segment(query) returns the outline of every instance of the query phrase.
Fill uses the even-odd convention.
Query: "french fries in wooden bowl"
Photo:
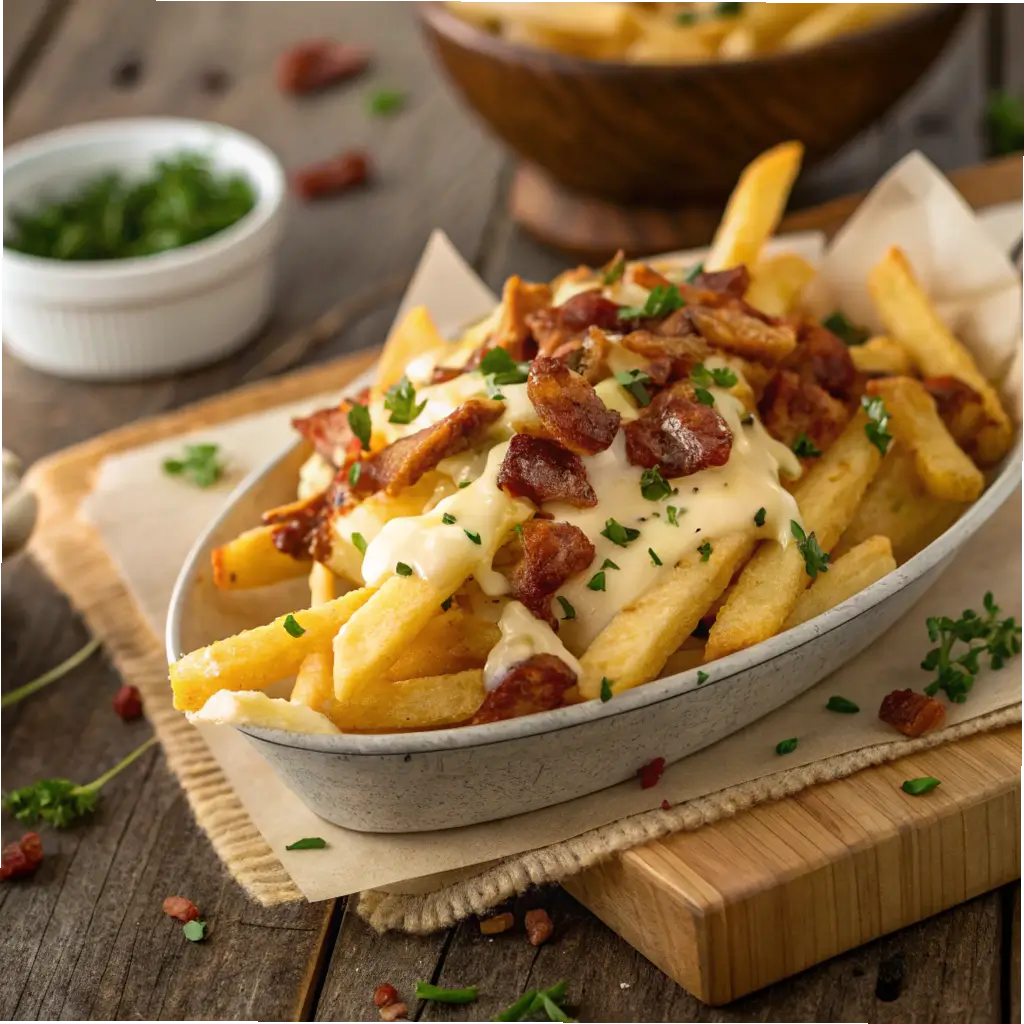
[[[303,444],[249,485],[198,547],[177,588],[169,635],[174,704],[195,722],[242,727],[315,811],[348,827],[397,831],[464,824],[544,806],[621,781],[654,754],[676,760],[778,707],[853,656],[912,603],[1019,480],[1019,460],[1005,460],[1017,431],[996,389],[939,316],[900,248],[890,247],[865,283],[887,333],[868,338],[838,310],[819,321],[803,304],[815,267],[795,254],[764,255],[799,165],[801,146],[789,142],[762,155],[743,172],[704,262],[613,260],[601,268],[578,267],[545,284],[510,278],[494,312],[448,341],[422,306],[411,309],[388,338],[373,378],[338,403],[294,422]],[[188,651],[223,604],[250,627]],[[291,599],[272,622],[253,623],[246,597],[273,588]],[[479,774],[482,784],[474,801],[451,779]]]

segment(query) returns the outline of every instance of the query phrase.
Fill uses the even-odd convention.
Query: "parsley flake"
[[[395,571],[398,576],[409,577],[413,575],[413,569],[407,564],[402,562],[398,562],[395,567]]]
[[[451,514],[446,512],[442,515],[441,520],[443,524],[448,525],[452,525],[456,523],[456,518]]]
[[[287,633],[294,638],[299,638],[306,632],[305,628],[301,626],[295,618],[293,614],[289,614],[284,618],[283,626]]]
[[[729,18],[739,16],[742,11],[743,4],[740,2],[716,2],[714,9],[714,15],[719,18]]]
[[[663,478],[659,466],[654,467],[643,471],[640,482],[641,491],[644,498],[651,501],[660,501],[672,494],[672,486]]]
[[[602,570],[606,569],[610,569],[619,570],[620,568],[617,564],[610,559],[606,558],[600,567]]]
[[[902,790],[910,795],[919,796],[931,791],[938,787],[941,783],[936,777],[919,777],[918,778],[910,779],[904,781],[901,786]]]
[[[882,398],[878,396],[874,397],[867,395],[861,397],[861,405],[867,416],[869,421],[865,426],[865,433],[873,445],[884,455],[893,439],[892,434],[888,432],[889,420],[889,415]]]
[[[531,364],[527,361],[517,363],[505,348],[493,347],[486,352],[480,362],[480,370],[484,375],[490,397],[495,398],[503,398],[498,389],[502,386],[520,384],[527,381]]]
[[[650,375],[639,369],[620,371],[615,374],[616,381],[635,399],[639,406],[646,407],[651,403],[652,397],[646,385],[652,381]]]
[[[690,377],[695,384],[705,388],[713,386],[718,386],[724,388],[730,388],[738,384],[738,378],[734,371],[728,368],[706,368],[703,363],[698,363],[691,372]]]
[[[604,286],[609,286],[617,282],[623,277],[626,267],[626,261],[624,252],[620,249],[613,258],[603,269],[601,273],[601,281]]]
[[[760,528],[765,525],[766,517],[766,509],[761,506],[755,514],[753,520],[756,526]]]
[[[390,116],[398,112],[404,107],[406,98],[405,93],[399,90],[381,89],[368,94],[368,110],[372,117]]]
[[[369,450],[372,430],[371,418],[368,407],[355,402],[347,413],[347,422],[354,435],[360,442],[363,450]]]
[[[390,422],[397,424],[410,424],[420,415],[427,404],[425,400],[417,405],[415,388],[404,374],[400,381],[385,392],[383,407],[391,411]]]
[[[837,713],[846,714],[854,714],[860,711],[859,706],[846,698],[836,695],[832,695],[828,700],[826,704],[826,709]]]
[[[563,620],[570,620],[575,619],[576,613],[572,604],[564,597],[557,594],[556,599],[559,603],[562,609],[563,614],[562,616]]]
[[[694,387],[694,396],[700,403],[712,408],[716,402],[710,391],[702,387]]]
[[[454,597],[455,596],[451,595],[441,603],[441,607],[442,611],[448,611],[452,606]]]
[[[458,489],[463,489],[470,486],[472,481],[462,481],[458,483]]]
[[[286,850],[290,851],[295,850],[322,849],[327,847],[326,840],[320,837],[306,837],[298,840],[286,846]]]
[[[182,928],[184,936],[189,942],[200,942],[206,937],[207,925],[205,921],[196,919],[185,923]]]
[[[356,487],[360,479],[362,472],[362,463],[356,460],[350,467],[348,473],[348,481],[351,487]]]
[[[837,310],[821,321],[822,325],[841,340],[848,346],[855,346],[860,345],[867,341],[871,333],[865,328],[854,324],[841,312]]]
[[[606,576],[604,571],[599,571],[588,581],[586,585],[589,590],[597,592],[604,592],[606,589]]]
[[[684,11],[676,14],[675,19],[676,24],[682,26],[691,26],[697,23],[697,15],[691,11]],[[696,265],[702,270],[704,266],[701,264]],[[689,275],[687,280],[690,280]]]
[[[799,523],[791,519],[791,534],[796,539],[798,549],[805,562],[805,570],[810,579],[815,579],[819,573],[827,572],[830,556],[822,550],[813,531],[808,536]]]
[[[613,685],[611,681],[604,677],[602,677],[600,689],[600,700],[603,702],[607,702],[612,699],[613,693],[612,687]]]
[[[666,509],[667,519],[670,525],[677,527],[679,526],[678,518],[677,517],[679,513],[685,513],[685,509],[669,505]]]
[[[642,307],[619,307],[619,319],[626,320],[645,318],[663,319],[686,304],[675,284],[664,285],[659,284],[652,289]]]
[[[798,738],[790,738],[781,741],[776,745],[775,750],[776,754],[781,756],[791,753],[796,750],[798,743]]]
[[[709,674],[702,670],[698,670],[697,675],[697,681],[698,685],[702,685],[707,682],[709,678]]]
[[[701,556],[701,561],[705,562],[709,561],[710,557],[713,552],[713,548],[710,542],[706,541],[700,545],[697,550]]]
[[[663,565],[662,561],[652,548],[648,548],[648,553],[651,559],[652,563],[655,567],[659,567]]]
[[[358,532],[353,532],[350,539],[353,545],[361,554],[365,554],[367,547],[367,542],[364,536]]]
[[[636,539],[640,536],[640,531],[634,528],[626,527],[619,523],[613,518],[606,519],[605,528],[600,534],[610,540],[613,544],[625,548],[628,544]]]
[[[704,272],[704,266],[703,262],[699,262],[690,269],[685,278],[685,282],[692,285]]]
[[[218,459],[219,445],[206,443],[191,445],[186,445],[184,457],[180,459],[166,459],[163,463],[163,470],[165,474],[173,476],[182,476],[197,487],[204,488],[210,487],[220,479],[224,471],[224,466]]]
[[[792,450],[797,457],[804,458],[820,456],[823,453],[805,433],[800,433],[791,446]]]
[[[473,543],[477,545],[481,545],[481,535],[477,532],[471,531],[467,529],[464,529],[464,533],[471,541]]]

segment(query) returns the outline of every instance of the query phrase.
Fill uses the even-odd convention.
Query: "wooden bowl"
[[[466,100],[516,153],[571,190],[618,202],[654,205],[688,200],[713,201],[727,197],[744,165],[765,149],[788,138],[804,141],[806,166],[824,160],[890,108],[932,64],[965,12],[966,4],[930,4],[906,17],[808,49],[744,60],[702,64],[636,64],[583,59],[514,44],[463,21],[437,2],[416,4],[428,35],[449,77]]]

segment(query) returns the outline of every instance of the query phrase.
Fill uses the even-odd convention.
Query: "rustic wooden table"
[[[520,935],[487,940],[472,921],[429,938],[374,934],[340,901],[267,910],[252,904],[224,872],[157,750],[114,784],[92,824],[46,836],[47,860],[33,881],[0,885],[0,1012],[5,1018],[373,1020],[372,988],[385,979],[407,994],[416,979],[480,984],[482,1001],[467,1011],[421,1006],[416,1019],[485,1019],[528,987],[569,977],[572,1002],[583,1021],[1019,1021],[1020,886],[993,893],[722,1009],[708,1009],[684,992],[562,892],[526,897],[551,907],[558,939],[534,951]],[[407,5],[375,3],[140,3],[136,0],[8,0],[4,10],[5,142],[56,127],[102,117],[169,113],[221,121],[250,131],[268,142],[291,168],[346,146],[370,147],[380,172],[374,189],[292,212],[282,255],[279,306],[264,335],[243,353],[203,371],[137,384],[84,385],[41,376],[3,354],[3,442],[28,461],[108,429],[233,387],[289,335],[347,296],[367,296],[307,362],[379,343],[397,301],[378,295],[381,282],[409,273],[432,227],[441,225],[493,286],[512,271],[544,279],[563,262],[519,234],[504,212],[510,159],[454,101],[425,52]],[[985,91],[1021,73],[1024,27],[1018,5],[979,5],[935,71],[898,110],[801,185],[797,201],[807,204],[869,186],[893,160],[916,145],[947,169],[964,166],[983,157],[980,117]],[[67,680],[2,715],[3,779],[8,787],[51,775],[88,781],[137,744],[148,726],[111,724],[110,699],[120,681],[99,656]],[[3,687],[7,691],[81,647],[86,634],[62,596],[25,557],[3,564]],[[281,98],[272,85],[272,63],[284,44],[324,34],[368,44],[376,55],[372,76],[302,103]],[[169,893],[186,893],[202,907],[215,932],[202,946],[185,943],[160,912]],[[365,114],[365,93],[372,83],[405,89],[409,107],[398,117],[375,121]],[[4,840],[20,834],[18,824],[4,817]]]

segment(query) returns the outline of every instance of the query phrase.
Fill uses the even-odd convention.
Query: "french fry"
[[[245,589],[266,586],[292,579],[308,573],[311,561],[297,559],[279,550],[272,541],[273,526],[260,526],[249,530],[211,552],[211,564],[214,584],[220,589],[227,590]]]
[[[810,581],[806,571],[804,558],[795,542],[791,541],[785,548],[774,542],[763,543],[744,568],[710,631],[706,651],[706,660],[710,661],[749,647],[776,634],[780,629]],[[866,416],[858,413],[810,471],[793,489],[807,535],[814,533],[822,550],[828,552],[834,547],[852,519],[865,492],[881,463],[881,454],[865,434]]]
[[[940,501],[930,494],[918,477],[913,454],[897,440],[892,446],[834,552],[835,556],[841,556],[873,536],[881,534],[889,538],[897,564],[902,565],[945,531],[968,506],[964,503]]]
[[[341,731],[323,714],[309,707],[282,699],[268,697],[264,692],[219,690],[208,698],[200,709],[188,712],[187,716],[193,724],[214,724],[279,729],[292,732],[312,734],[337,734]]]
[[[174,694],[174,706],[176,710],[196,711],[218,690],[261,690],[296,673],[306,656],[329,646],[333,636],[356,612],[367,604],[376,591],[363,587],[323,605],[291,614],[304,631],[299,637],[292,636],[285,627],[287,616],[281,616],[269,624],[244,631],[187,654],[170,666],[170,678]]]
[[[427,729],[460,724],[470,718],[483,702],[485,695],[482,670],[478,668],[454,673],[387,682],[366,687],[351,699],[334,704],[331,716],[336,725],[345,731],[391,731],[399,729]]]
[[[386,340],[379,359],[375,384],[371,390],[374,398],[380,399],[386,390],[401,380],[409,363],[424,353],[444,346],[445,342],[425,306],[417,306],[410,309]]]
[[[388,681],[401,681],[420,677],[448,675],[475,668],[482,668],[491,650],[501,637],[497,626],[454,607],[429,621],[427,625],[383,675]]]
[[[306,656],[297,673],[290,698],[293,703],[302,704],[322,713],[334,701],[333,682],[333,665],[330,644]],[[323,605],[334,599],[336,578],[328,568],[320,563],[314,563],[310,576],[311,606]]]
[[[999,460],[1008,450],[1012,440],[1012,424],[996,392],[982,374],[969,350],[952,335],[921,288],[903,251],[894,245],[869,275],[868,285],[871,296],[888,333],[906,347],[925,377],[953,376],[968,385],[981,396],[987,420],[975,440],[975,455],[984,466]]]
[[[726,588],[736,570],[749,556],[756,542],[743,533],[716,539],[710,558],[705,563],[696,552],[680,561],[665,580],[619,611],[596,638],[580,659],[583,674],[578,684],[580,693],[585,699],[599,698],[604,677],[611,682],[613,693],[618,693],[657,678],[670,657],[690,635],[705,612]]]
[[[969,502],[978,499],[984,487],[984,479],[981,472],[958,446],[940,418],[934,401],[918,380],[904,376],[883,378],[869,382],[867,392],[882,397],[891,419],[893,435],[913,454],[917,474],[930,492],[942,500]]]
[[[800,597],[782,627],[783,631],[793,628],[835,607],[896,569],[896,563],[889,538],[882,536],[874,536],[862,542],[830,564],[827,572],[819,576],[814,582]]]
[[[914,372],[915,364],[910,354],[903,345],[888,336],[878,335],[869,339],[861,345],[850,346],[848,351],[857,370],[864,375],[906,375]]]
[[[792,141],[777,145],[759,156],[744,169],[727,205],[705,264],[707,271],[725,269],[741,264],[751,267],[756,264],[764,243],[774,232],[781,218],[802,160],[803,146],[800,142]]]
[[[751,281],[744,299],[761,312],[774,316],[782,317],[790,314],[796,309],[802,294],[816,274],[815,268],[803,258],[794,253],[782,253],[760,260],[751,270]]]
[[[847,33],[863,30],[873,24],[898,17],[917,5],[910,3],[830,3],[794,26],[780,41],[780,50],[793,50],[813,46]]]

